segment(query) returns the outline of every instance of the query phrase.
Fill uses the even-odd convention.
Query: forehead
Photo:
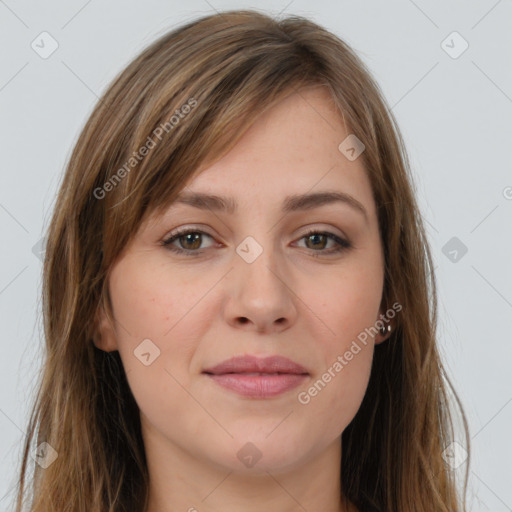
[[[185,204],[196,206],[204,200],[213,209],[222,210],[234,214],[241,205],[265,204],[276,206],[286,212],[310,206],[337,202],[343,202],[361,211],[365,208],[370,216],[374,207],[371,185],[361,157],[350,161],[338,147],[350,135],[325,88],[314,88],[293,93],[258,117],[230,151],[220,159],[199,169],[181,192],[180,198],[174,205]],[[198,197],[197,193],[221,197]]]

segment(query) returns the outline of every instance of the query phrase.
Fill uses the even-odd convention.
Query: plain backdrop
[[[1,159],[0,216],[1,238],[0,297],[1,330],[0,391],[0,510],[10,510],[31,401],[41,359],[41,242],[63,171],[82,126],[111,79],[144,47],[170,29],[207,13],[234,8],[257,8],[275,15],[299,14],[313,19],[349,43],[366,63],[377,80],[400,125],[410,156],[418,200],[426,223],[434,257],[439,295],[439,341],[447,368],[469,417],[472,448],[470,479],[470,510],[499,512],[512,511],[512,339],[512,180],[511,159],[512,123],[512,4],[510,0],[455,2],[417,0],[375,1],[294,0],[249,2],[216,0],[164,1],[77,0],[29,1],[0,0],[0,137]]]

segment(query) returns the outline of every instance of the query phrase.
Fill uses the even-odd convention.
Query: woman
[[[24,453],[17,510],[26,494],[30,511],[133,511],[210,510],[464,511],[464,493],[458,493],[451,468],[442,457],[453,441],[447,379],[435,344],[436,294],[431,258],[399,130],[368,70],[345,42],[301,16],[278,21],[255,11],[229,11],[203,18],[170,32],[150,46],[117,77],[92,113],[73,151],[57,200],[48,235],[44,273],[44,310],[47,353],[41,385],[32,415]],[[25,474],[31,457],[35,462],[34,484],[27,488]]]

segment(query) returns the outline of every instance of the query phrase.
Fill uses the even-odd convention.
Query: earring
[[[391,325],[388,324],[387,326],[383,326],[380,330],[380,334],[383,335],[385,335],[391,332],[392,330],[392,329]]]

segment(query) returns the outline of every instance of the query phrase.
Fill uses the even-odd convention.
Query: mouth
[[[202,372],[214,382],[224,388],[243,396],[254,398],[268,398],[282,394],[300,385],[309,375],[308,371],[301,365],[282,356],[271,356],[262,359],[254,356],[238,356],[225,361]]]
[[[263,358],[250,355],[244,355],[231,358],[220,363],[215,366],[203,370],[203,373],[215,375],[232,374],[262,374],[266,375],[275,374],[293,374],[295,375],[308,374],[308,371],[301,365],[285,357],[276,355]]]

